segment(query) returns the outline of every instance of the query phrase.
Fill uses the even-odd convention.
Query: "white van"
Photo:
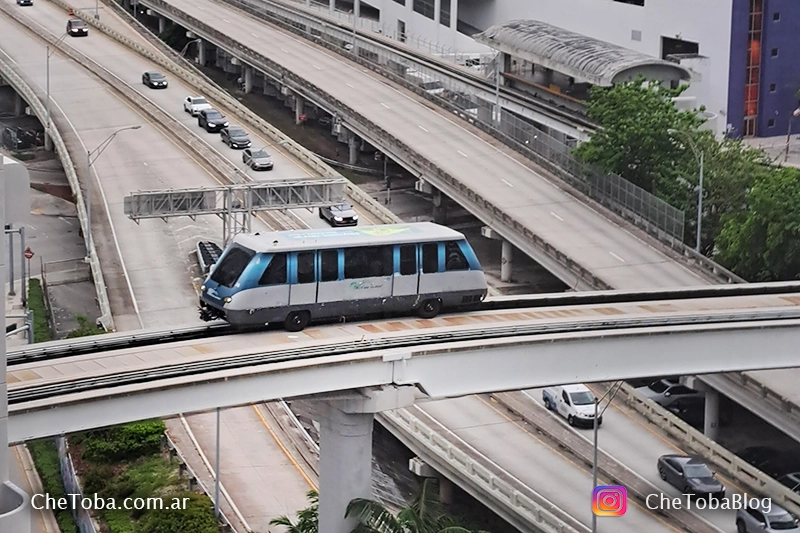
[[[595,396],[585,385],[581,384],[568,385],[549,387],[543,390],[543,401],[547,409],[555,411],[566,419],[570,426],[578,426],[593,427],[595,408]],[[598,426],[602,424],[602,415],[598,420]]]

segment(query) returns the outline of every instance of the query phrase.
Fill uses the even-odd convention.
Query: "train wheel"
[[[303,330],[310,322],[310,313],[307,311],[293,311],[295,312],[290,312],[284,322],[284,328],[290,332],[298,332]]]
[[[423,302],[417,311],[418,316],[425,319],[430,319],[436,317],[440,312],[442,307],[442,303],[440,299],[430,299]]]

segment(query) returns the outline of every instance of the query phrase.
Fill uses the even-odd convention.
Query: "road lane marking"
[[[347,86],[351,88],[355,88],[354,86],[349,83],[346,83]]]
[[[250,35],[257,38],[259,36],[256,34],[251,32]]]
[[[313,64],[312,65],[316,70],[320,70],[322,69],[318,66]]]
[[[560,217],[560,216],[555,213],[551,211],[550,214],[555,218],[560,221],[563,221],[564,219]]]
[[[466,158],[468,158],[467,154],[466,154],[463,152],[459,150],[456,151],[461,155]]]
[[[380,104],[387,109],[391,109],[390,108],[387,104],[383,103]]]
[[[514,187],[511,183],[504,179],[501,179],[501,181],[505,183],[508,186],[512,188]]]
[[[317,491],[318,489],[317,485],[311,480],[277,436],[261,412],[256,404],[251,404],[258,417],[283,452],[292,464],[295,467],[311,488]]]
[[[286,53],[289,53],[286,49],[282,48],[280,48],[280,50]]]
[[[623,258],[613,252],[609,251],[609,254],[616,259],[621,262],[623,263],[627,262]]]
[[[426,132],[430,131],[428,130],[422,126],[420,125],[418,125],[418,129],[419,128],[424,131]]]
[[[223,18],[222,20],[224,21],[224,22],[229,24],[231,22],[229,21],[228,20]]]

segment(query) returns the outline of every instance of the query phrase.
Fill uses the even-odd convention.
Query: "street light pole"
[[[786,163],[788,160],[790,148],[790,140],[792,129],[792,122],[794,118],[800,116],[800,107],[799,107],[793,111],[792,116],[789,117],[789,122],[786,142],[784,162]]]
[[[119,133],[123,131],[141,129],[141,124],[132,126],[121,128],[114,132],[93,150],[87,150],[87,188],[86,201],[87,223],[87,253],[91,254],[92,244],[91,208],[92,186],[92,165]]]
[[[613,384],[605,394],[599,399],[595,398],[593,428],[593,452],[592,475],[593,482],[592,487],[593,492],[597,486],[598,468],[598,420],[610,405],[618,391],[622,388],[622,380]],[[596,533],[597,529],[597,516],[593,511],[592,518],[591,533]],[[606,405],[601,412],[598,405],[610,394],[611,394]]]

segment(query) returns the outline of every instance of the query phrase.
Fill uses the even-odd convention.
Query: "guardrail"
[[[88,222],[86,208],[86,201],[71,157],[59,129],[55,124],[56,120],[54,113],[52,116],[53,126],[48,133],[53,143],[54,149],[60,160],[72,191],[76,199],[76,207],[95,287],[97,300],[101,315],[98,320],[106,331],[111,331],[115,329],[107,290],[94,241],[88,243]],[[11,65],[0,59],[0,71],[8,82],[22,97],[31,107],[34,113],[42,123],[46,122],[47,113],[44,105],[22,76],[17,73]],[[6,14],[11,15],[11,10],[5,2],[0,7]]]
[[[516,522],[533,528],[543,533],[581,533],[588,532],[589,528],[579,522],[532,489],[484,457],[478,457],[468,445],[452,434],[444,436],[405,409],[383,412],[375,415],[383,424],[392,428],[424,446],[427,457],[433,467],[448,470],[459,479],[479,489],[493,500],[510,511],[517,518]]]
[[[54,4],[66,10],[72,9],[78,18],[145,58],[157,64],[205,93],[208,97],[219,102],[246,124],[283,147],[286,151],[309,167],[314,172],[323,177],[342,179],[346,179],[340,174],[282,132],[258,116],[199,72],[191,71],[175,63],[177,54],[151,34],[148,40],[167,56],[157,54],[96,19],[91,15],[78,10],[64,0],[52,0]],[[347,180],[346,191],[351,198],[383,223],[399,223],[403,221],[358,187]],[[143,32],[140,24],[136,29]],[[187,63],[184,58],[180,63]],[[161,45],[155,45],[157,40]]]
[[[634,390],[629,384],[623,383],[614,400],[623,403],[663,430],[679,443],[683,449],[701,456],[712,463],[729,478],[751,492],[768,496],[776,503],[796,514],[800,514],[800,494],[795,493],[766,474],[707,437],[673,414]]]
[[[293,90],[326,109],[334,110],[353,131],[364,138],[380,139],[379,143],[392,158],[404,162],[419,175],[430,181],[439,189],[466,207],[475,215],[503,235],[519,249],[555,270],[565,270],[575,276],[577,282],[582,281],[589,286],[600,289],[610,289],[610,286],[512,217],[455,178],[434,165],[404,143],[380,127],[370,122],[350,107],[299,76],[269,59],[241,45],[226,35],[160,0],[148,0],[145,4],[167,15],[187,27],[203,38],[221,47],[234,51],[243,58],[245,62],[287,85]]]
[[[59,458],[60,470],[66,494],[71,496],[76,494],[78,505],[69,508],[77,526],[78,526],[80,533],[97,533],[97,528],[89,510],[80,504],[84,496],[72,459],[69,449],[69,445],[65,436],[55,437]]]

